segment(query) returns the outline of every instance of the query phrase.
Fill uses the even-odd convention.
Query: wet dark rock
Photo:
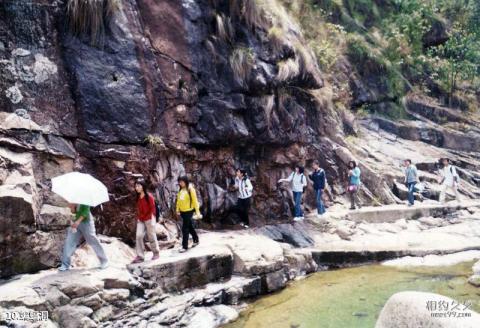
[[[284,242],[290,244],[295,247],[307,247],[311,246],[315,243],[312,238],[308,232],[308,228],[303,226],[299,224],[294,226],[290,224],[280,224],[276,225],[268,225],[258,229],[259,232],[268,237],[276,241],[280,242]]]

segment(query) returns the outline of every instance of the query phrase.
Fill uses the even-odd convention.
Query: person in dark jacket
[[[321,168],[318,160],[315,160],[312,166],[314,171],[309,175],[309,179],[313,182],[313,185],[315,193],[317,208],[318,215],[321,215],[325,213],[325,208],[324,204],[322,200],[322,195],[326,185],[326,178],[325,171]]]

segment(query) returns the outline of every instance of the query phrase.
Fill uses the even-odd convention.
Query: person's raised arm
[[[293,179],[294,175],[293,171],[288,177],[289,178],[284,178],[279,180],[279,182],[291,182]]]

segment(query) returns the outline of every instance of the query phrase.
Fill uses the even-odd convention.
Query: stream
[[[467,282],[471,272],[474,261],[443,267],[393,267],[376,264],[314,273],[305,279],[290,283],[284,290],[252,301],[247,308],[236,321],[225,326],[229,328],[251,327],[286,328],[352,328],[373,327],[383,306],[391,295],[397,292],[409,290],[431,292],[448,296],[460,302],[466,301],[472,303],[471,309],[480,312],[480,289],[474,287]]]

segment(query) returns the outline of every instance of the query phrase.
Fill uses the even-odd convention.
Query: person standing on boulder
[[[325,209],[324,204],[322,200],[322,194],[325,188],[326,184],[326,176],[325,171],[321,168],[318,160],[314,160],[312,167],[314,171],[309,175],[309,179],[313,181],[313,185],[315,193],[317,208],[317,215],[321,215],[325,213]]]
[[[140,263],[144,261],[145,257],[145,250],[144,239],[146,233],[150,243],[150,248],[153,252],[152,260],[158,259],[160,250],[159,247],[155,229],[156,221],[156,210],[155,201],[152,195],[148,193],[145,180],[140,179],[135,182],[135,189],[137,197],[137,214],[136,237],[136,251],[137,255],[131,263]]]
[[[440,203],[445,203],[445,198],[447,189],[451,189],[454,193],[456,202],[460,201],[460,196],[458,190],[459,176],[455,167],[455,166],[451,165],[449,158],[444,158],[440,160],[443,165],[443,169],[441,171],[442,178],[440,182],[442,186],[439,199]]]
[[[304,167],[297,165],[294,170],[289,176],[288,178],[284,179],[279,179],[277,183],[287,182],[291,183],[294,199],[295,206],[294,209],[295,214],[294,221],[300,221],[304,219],[303,211],[301,207],[302,197],[304,190],[307,185],[307,179],[304,175]]]
[[[199,244],[199,238],[193,226],[193,216],[195,212],[197,217],[201,217],[200,208],[197,197],[196,191],[193,186],[189,182],[188,177],[184,176],[178,177],[178,182],[180,189],[177,195],[176,204],[176,215],[182,218],[182,248],[180,252],[185,252],[188,248],[188,242],[189,236],[191,233],[193,240],[193,248]]]
[[[418,178],[417,169],[415,165],[413,165],[410,159],[406,159],[405,161],[404,159],[405,173],[405,184],[408,190],[408,206],[413,206],[414,204],[414,196],[415,186],[418,181]]]
[[[68,229],[61,260],[61,265],[58,270],[61,271],[66,271],[70,269],[71,260],[70,260],[78,245],[82,236],[88,244],[92,247],[100,262],[99,269],[104,269],[108,267],[108,261],[104,249],[96,235],[93,217],[90,212],[90,206],[85,205],[69,204],[70,209],[73,214],[75,214],[75,220]]]
[[[249,228],[249,211],[251,203],[251,199],[253,191],[253,186],[249,178],[246,170],[238,168],[236,171],[236,175],[234,185],[234,189],[238,191],[238,197],[237,201],[236,210],[241,220],[240,224],[245,228]]]
[[[355,203],[359,209],[361,207],[359,203],[358,193],[360,186],[361,182],[360,178],[361,174],[361,170],[357,165],[355,161],[351,160],[348,164],[348,183],[347,190],[351,203],[350,209],[353,210],[356,208]]]

